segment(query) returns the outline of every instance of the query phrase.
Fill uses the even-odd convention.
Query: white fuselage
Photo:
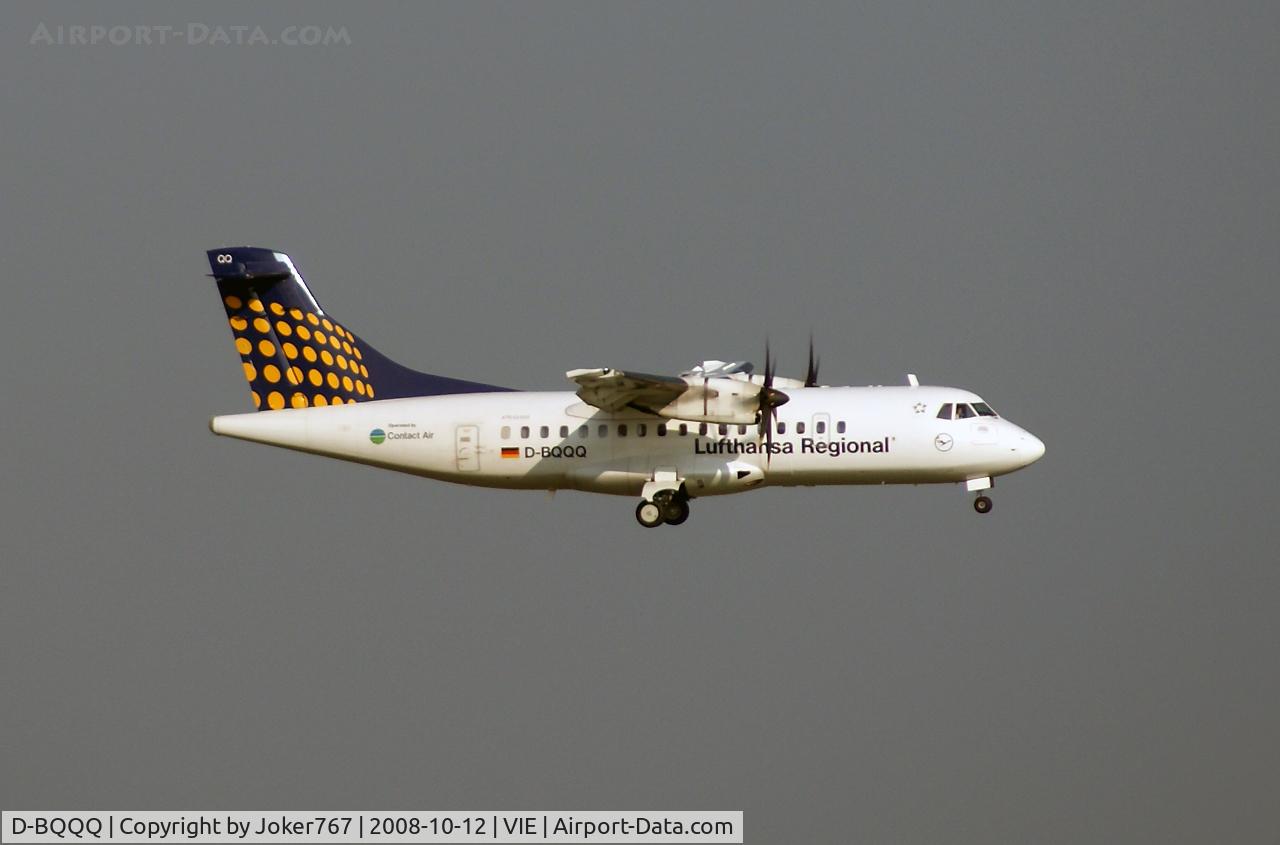
[[[572,392],[501,392],[400,399],[214,417],[210,426],[215,433],[462,484],[515,489],[569,489],[636,496],[656,477],[677,477],[691,497],[724,494],[766,486],[962,482],[1009,473],[1038,460],[1045,448],[1035,436],[1002,417],[940,419],[935,415],[942,403],[981,402],[973,393],[943,386],[788,388],[789,402],[776,409],[777,427],[770,452],[756,426],[705,424],[660,418],[635,411],[606,412],[584,403]]]

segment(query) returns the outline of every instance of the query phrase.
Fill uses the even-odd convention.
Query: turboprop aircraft
[[[257,412],[212,417],[210,428],[218,434],[461,484],[509,489],[572,490],[639,497],[635,516],[642,526],[679,525],[688,519],[690,499],[776,487],[849,484],[963,483],[980,515],[990,512],[993,479],[1038,461],[1046,447],[1036,436],[1001,417],[975,393],[955,388],[920,385],[913,374],[904,386],[833,387],[820,385],[811,341],[805,379],[778,377],[767,347],[762,375],[748,362],[707,361],[675,377],[606,368],[580,368],[566,372],[576,391],[523,391],[413,371],[387,358],[321,309],[288,254],[264,248],[232,247],[208,251],[208,259]]]

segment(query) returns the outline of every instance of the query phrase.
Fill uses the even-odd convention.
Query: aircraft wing
[[[574,369],[566,373],[567,377],[579,385],[577,395],[586,403],[606,411],[616,411],[626,407],[653,413],[673,403],[690,388],[689,382],[682,378],[624,371],[611,368]]]

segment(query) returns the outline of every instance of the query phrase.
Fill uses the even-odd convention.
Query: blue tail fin
[[[395,398],[509,390],[504,388],[419,372],[402,366],[377,352],[359,337],[324,313],[286,253],[256,247],[231,247],[208,251],[207,255],[256,407],[261,410],[340,404]]]

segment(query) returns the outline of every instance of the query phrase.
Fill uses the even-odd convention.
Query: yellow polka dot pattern
[[[298,308],[288,308],[277,302],[264,303],[255,293],[223,296],[223,301],[255,407],[274,410],[347,404],[376,398],[357,338],[330,318]]]

